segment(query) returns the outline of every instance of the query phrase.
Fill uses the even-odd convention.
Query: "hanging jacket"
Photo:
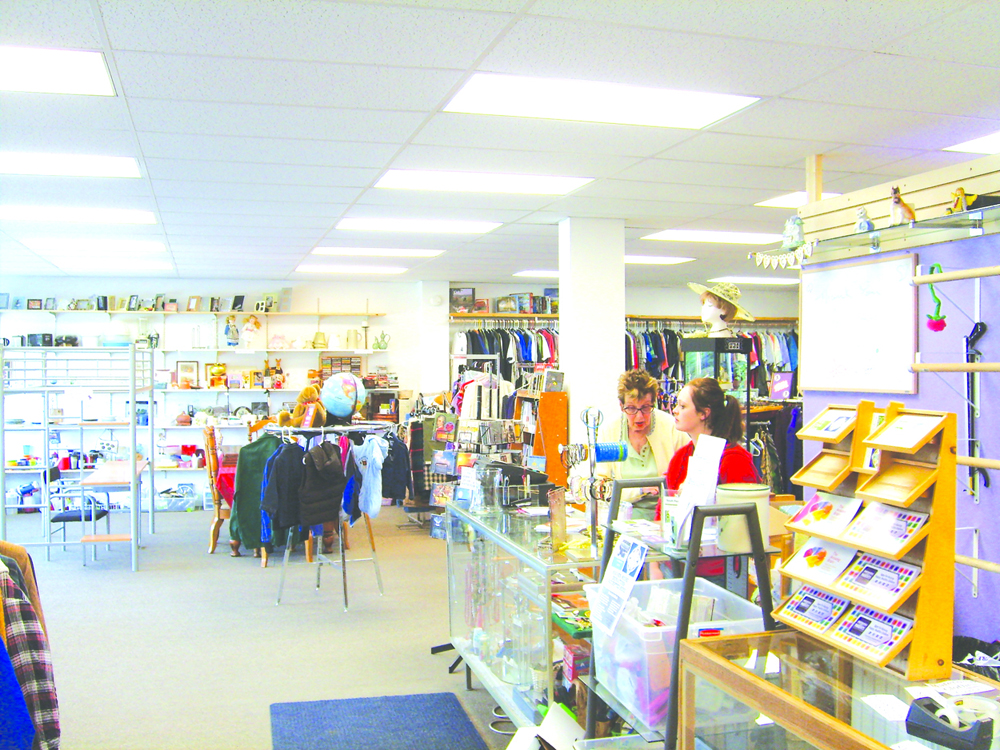
[[[300,523],[299,514],[299,489],[303,481],[303,448],[297,444],[283,444],[271,457],[265,467],[264,479],[265,483],[261,501],[261,509],[270,516],[273,527],[281,529],[298,527]]]
[[[388,452],[388,442],[383,438],[368,434],[361,446],[355,447],[353,452],[355,459],[360,467],[362,476],[362,483],[359,500],[359,507],[362,513],[366,513],[373,518],[377,516],[381,506],[381,500],[383,496],[381,474],[383,463]]]
[[[304,527],[339,520],[344,490],[347,483],[339,447],[329,442],[321,442],[305,453],[301,488],[298,493],[300,522]]]
[[[382,496],[398,500],[406,499],[408,491],[410,498],[415,497],[411,471],[410,457],[406,444],[394,434],[390,433],[387,437],[389,448],[388,454],[382,466]]]
[[[257,548],[261,546],[261,517],[260,508],[263,474],[267,461],[282,444],[280,438],[266,433],[240,449],[237,463],[234,487],[234,497],[230,522],[230,539],[240,542],[247,548]]]

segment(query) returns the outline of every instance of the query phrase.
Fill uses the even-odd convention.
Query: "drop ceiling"
[[[2,0],[0,44],[103,51],[118,95],[112,98],[0,92],[1,150],[136,156],[141,166],[140,180],[0,175],[0,203],[129,208],[155,212],[156,225],[103,227],[4,221],[0,226],[0,271],[5,276],[67,275],[21,243],[36,236],[159,239],[168,246],[176,278],[316,279],[294,271],[316,245],[444,249],[436,259],[383,259],[410,270],[391,279],[508,282],[516,270],[557,268],[558,223],[571,216],[624,219],[627,254],[695,256],[695,262],[679,266],[628,266],[629,284],[670,286],[725,274],[795,276],[795,271],[762,270],[746,259],[747,246],[654,242],[640,237],[673,228],[779,233],[792,210],[754,207],[754,203],[805,188],[805,159],[824,155],[824,191],[845,193],[977,157],[940,149],[1000,130],[1000,59],[993,30],[1000,27],[1000,4],[990,0],[777,1],[753,0],[401,0],[397,2],[262,0],[59,0]],[[702,130],[691,130],[450,113],[442,109],[475,72],[567,78],[754,96],[759,102]],[[378,190],[373,185],[389,168],[544,174],[595,178],[566,197]],[[414,235],[336,230],[344,217],[411,217],[502,222],[485,235]]]

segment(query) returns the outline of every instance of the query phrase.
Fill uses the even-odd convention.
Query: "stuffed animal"
[[[916,220],[915,213],[911,206],[901,199],[900,188],[893,186],[891,189],[891,204],[890,209],[891,225],[897,225]]]
[[[320,399],[320,388],[313,385],[308,385],[299,393],[294,410],[290,413],[285,410],[278,411],[277,418],[279,426],[308,427],[322,426],[326,424],[327,412]],[[304,424],[306,412],[312,411],[312,417],[309,424]]]
[[[951,194],[955,200],[953,206],[946,210],[946,214],[951,214],[970,210],[987,206],[1000,204],[1000,196],[970,195],[965,192],[963,188],[959,187]]]

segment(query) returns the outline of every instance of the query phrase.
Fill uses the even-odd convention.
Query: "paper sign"
[[[600,587],[598,605],[591,608],[593,625],[610,637],[625,607],[634,584],[643,567],[648,548],[637,539],[621,536],[617,541]]]
[[[725,439],[709,435],[700,435],[694,451],[689,461],[687,474],[677,502],[677,521],[674,526],[676,543],[680,546],[686,545],[690,534],[689,520],[695,506],[714,504],[721,458],[726,446]]]

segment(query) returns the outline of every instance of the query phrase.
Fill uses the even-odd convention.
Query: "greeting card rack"
[[[774,618],[877,665],[898,671],[910,680],[942,679],[950,676],[953,623],[956,453],[956,415],[950,413],[911,409],[895,402],[880,410],[871,401],[861,401],[856,407],[831,405],[799,431],[799,438],[824,442],[819,455],[792,477],[792,482],[822,491],[787,524],[788,529],[811,536],[782,567],[782,573],[804,584],[776,609]]]

